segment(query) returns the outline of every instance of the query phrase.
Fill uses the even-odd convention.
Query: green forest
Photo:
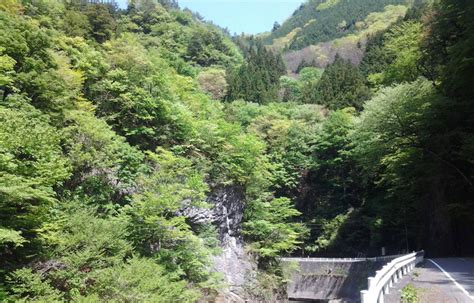
[[[341,0],[308,0],[282,26],[276,25],[270,39],[285,36],[297,27],[305,26],[289,48],[298,49],[314,43],[332,40],[352,32],[358,21],[388,5],[404,4],[407,12],[389,27],[368,36],[361,63],[356,65],[338,55],[325,69],[303,61],[296,74],[288,72],[281,53],[268,48],[268,36],[233,36],[172,0],[131,0],[126,10],[111,5],[59,0],[0,0],[0,302],[212,302],[229,286],[224,273],[216,271],[212,261],[224,252],[223,236],[230,234],[244,244],[246,254],[255,266],[251,284],[241,286],[250,302],[269,302],[282,295],[286,280],[278,259],[284,256],[354,257],[379,255],[382,246],[391,254],[424,249],[429,256],[474,256],[474,2],[467,0],[405,1]],[[216,213],[215,198],[222,191],[225,197],[237,195],[237,221],[223,228],[211,214],[207,220],[193,220],[189,212]]]
[[[296,29],[298,29],[297,33],[292,39],[288,47],[290,49],[300,49],[309,45],[332,40],[354,32],[358,30],[358,22],[363,21],[370,13],[381,11],[387,6],[407,3],[407,0],[309,0],[301,5],[293,14],[290,18],[285,21],[281,26],[274,26],[271,34],[264,39],[268,42],[273,39],[284,37]],[[423,1],[421,0],[411,0],[414,1]]]

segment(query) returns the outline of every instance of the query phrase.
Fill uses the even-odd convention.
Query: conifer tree
[[[249,46],[242,49],[247,60],[237,69],[228,73],[229,92],[227,98],[229,100],[246,99],[244,100],[260,103],[266,103],[277,99],[279,80],[281,76],[285,74],[286,68],[281,55],[273,53],[265,48],[261,41],[251,38],[249,42]]]
[[[365,80],[357,67],[337,56],[336,57],[335,62],[326,69],[317,85],[315,89],[316,98],[313,98],[319,103],[326,106],[330,109],[338,109],[346,107],[353,107],[359,110],[362,108],[362,103],[369,98],[369,90],[365,83]]]

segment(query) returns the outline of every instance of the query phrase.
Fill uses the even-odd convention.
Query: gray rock
[[[209,208],[198,207],[191,205],[192,201],[189,199],[182,202],[182,207],[177,214],[185,217],[189,220],[192,225],[196,225],[207,224],[214,222],[215,218],[213,209]]]
[[[231,302],[238,302],[245,301],[246,295],[244,286],[254,274],[256,267],[250,256],[246,253],[241,233],[243,214],[244,210],[245,196],[243,188],[239,186],[223,186],[214,189],[206,201],[212,205],[213,216],[213,224],[217,227],[222,250],[221,254],[213,258],[213,269],[223,274],[229,288],[225,297]]]
[[[179,213],[187,217],[191,224],[205,224],[211,223],[217,227],[222,253],[213,257],[213,269],[218,272],[222,273],[229,288],[221,294],[225,302],[246,302],[247,295],[244,289],[244,285],[255,278],[256,269],[256,264],[245,250],[244,243],[241,232],[245,198],[245,194],[242,186],[229,185],[227,186],[220,186],[213,189],[207,199],[211,208],[200,208],[191,206],[191,201],[183,201],[184,208]]]
[[[224,186],[214,189],[207,199],[207,202],[212,206],[213,222],[218,229],[220,241],[224,244],[228,237],[235,237],[238,242],[242,242],[241,231],[241,226],[243,217],[245,198],[244,190],[239,186]]]

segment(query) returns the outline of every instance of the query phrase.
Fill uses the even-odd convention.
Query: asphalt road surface
[[[420,302],[425,303],[474,303],[474,258],[435,258],[433,259],[427,259],[421,264],[409,275],[400,281],[388,296],[386,302],[400,302],[401,289],[408,284],[412,284],[417,290]]]

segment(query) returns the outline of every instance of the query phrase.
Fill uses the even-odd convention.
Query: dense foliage
[[[284,22],[281,26],[277,28],[266,38],[266,42],[287,36],[292,32],[297,34],[291,35],[291,39],[288,44],[288,48],[294,50],[300,49],[307,46],[336,39],[352,33],[358,30],[358,22],[362,21],[372,12],[383,11],[387,5],[405,4],[405,0],[309,0],[304,3],[295,11],[291,17]]]
[[[228,99],[233,100],[242,99],[258,103],[267,103],[277,98],[279,78],[285,73],[286,69],[282,60],[281,56],[274,54],[265,48],[261,41],[250,38],[248,45],[242,46],[245,56],[245,63],[238,68],[229,72],[228,84],[229,83]]]
[[[472,149],[472,87],[463,81],[472,77],[472,66],[469,53],[472,49],[472,27],[473,5],[466,2],[444,1],[428,6],[425,1],[416,1],[405,17],[382,32],[370,37],[364,57],[359,68],[338,58],[327,67],[315,86],[310,99],[300,98],[304,67],[297,79],[281,78],[282,100],[315,103],[338,111],[330,113],[317,132],[303,144],[301,150],[310,150],[313,158],[302,172],[297,190],[285,188],[282,194],[294,198],[312,232],[305,251],[323,254],[376,254],[383,245],[394,253],[403,251],[423,248],[433,255],[468,254],[473,253],[472,238],[469,231],[472,226],[472,165],[470,153]],[[338,114],[348,116],[336,124],[330,123]],[[348,106],[361,110],[360,114],[340,109]]]
[[[227,94],[226,70],[238,70],[243,57],[229,37],[219,29],[196,18],[192,13],[179,10],[173,2],[132,0],[126,12],[104,5],[76,5],[58,1],[13,1],[1,2],[0,27],[0,151],[0,300],[38,302],[76,301],[153,302],[191,302],[207,296],[213,297],[224,284],[219,274],[211,272],[211,255],[220,253],[216,229],[208,224],[191,224],[181,211],[184,207],[210,208],[205,198],[216,186],[232,184],[245,190],[249,209],[259,209],[259,216],[246,215],[248,241],[253,253],[271,260],[281,253],[291,251],[300,246],[305,227],[291,221],[299,214],[288,199],[274,199],[271,187],[273,166],[265,154],[265,142],[253,134],[245,131],[240,122],[227,119],[220,102]],[[251,233],[254,223],[280,232],[270,243],[265,233]],[[223,87],[212,87],[217,78]]]
[[[364,77],[361,74],[358,68],[350,63],[336,56],[334,63],[327,67],[318,83],[314,89],[315,99],[317,103],[324,105],[330,109],[338,109],[346,107],[353,107],[361,110],[363,101],[368,99],[369,95],[369,88],[366,86]]]
[[[284,281],[277,266],[279,255],[376,255],[384,246],[390,254],[423,248],[431,255],[473,255],[474,181],[474,91],[470,82],[474,74],[474,5],[469,1],[447,0],[412,7],[404,18],[369,39],[360,66],[338,58],[324,69],[303,63],[296,74],[285,74],[284,62],[257,38],[235,37],[238,47],[226,33],[188,11],[179,10],[175,1],[133,0],[126,11],[103,5],[74,5],[59,1],[29,1],[9,0],[0,2],[0,300],[8,302],[192,302],[214,298],[226,286],[221,276],[212,270],[212,256],[221,253],[216,227],[212,223],[192,222],[183,209],[212,209],[208,198],[216,188],[233,187],[242,191],[243,224],[238,228],[248,254],[253,256],[259,270],[250,293],[254,300],[269,301],[265,291],[281,289]],[[376,6],[400,1],[314,1],[308,2],[283,25],[274,27],[274,37],[291,31],[295,22],[316,35],[316,40],[300,41],[299,46],[339,37],[339,31],[320,35],[321,26],[346,21],[341,31],[347,33]],[[361,9],[347,11],[348,3]]]

